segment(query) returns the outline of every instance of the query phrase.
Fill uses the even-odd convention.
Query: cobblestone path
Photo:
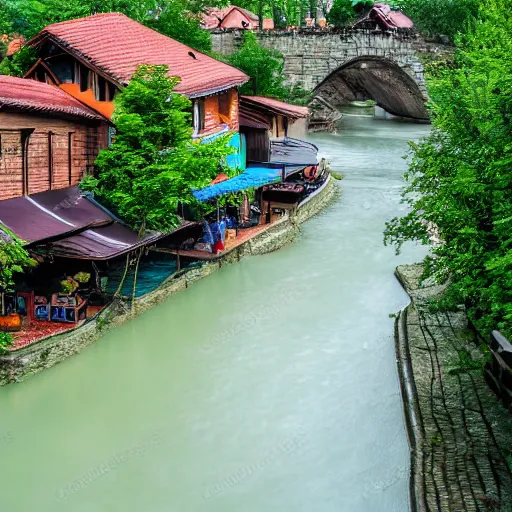
[[[468,327],[464,312],[446,313],[430,313],[426,307],[426,300],[440,291],[439,287],[419,288],[417,282],[422,268],[417,266],[405,266],[397,268],[397,275],[412,298],[412,304],[400,314],[397,324],[397,353],[412,452],[411,492],[416,510],[456,512],[489,511],[512,512],[512,475],[511,471],[512,435],[512,416],[503,408],[487,385],[481,368],[484,358],[476,335]]]

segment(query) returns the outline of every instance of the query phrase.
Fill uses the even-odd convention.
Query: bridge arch
[[[391,114],[402,117],[427,121],[428,117],[425,107],[425,98],[416,81],[396,63],[384,57],[367,55],[354,58],[344,63],[333,71],[316,86],[313,92],[313,100],[325,107],[335,109],[352,101],[372,99],[379,106]]]

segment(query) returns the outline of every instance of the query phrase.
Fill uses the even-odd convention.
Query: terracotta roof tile
[[[47,114],[67,115],[75,117],[106,121],[105,118],[93,110],[88,108],[70,95],[57,87],[33,80],[0,75],[0,109],[7,107],[28,111]]]
[[[50,25],[28,43],[35,46],[47,36],[69,51],[80,56],[121,84],[126,86],[140,64],[168,65],[170,76],[180,76],[181,82],[175,87],[176,91],[191,97],[207,95],[245,83],[249,79],[242,71],[214,59],[142,25],[120,13],[106,13]]]

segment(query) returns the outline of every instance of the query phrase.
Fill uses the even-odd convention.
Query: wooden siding
[[[205,98],[205,126],[204,131],[199,134],[201,135],[205,135],[214,133],[219,131],[226,125],[233,131],[239,131],[239,125],[238,119],[239,111],[239,97],[237,89],[231,89],[227,91],[216,95],[209,96]],[[229,107],[229,112],[227,118],[220,115],[219,106],[223,100],[220,96],[224,96]]]
[[[63,188],[77,184],[88,170],[92,168],[99,150],[107,145],[108,129],[107,124],[81,124],[76,122],[30,115],[0,112],[0,133],[2,149],[0,159],[0,200],[22,196],[24,192],[28,194]],[[29,139],[27,152],[28,174],[28,189],[24,190],[23,182],[22,145],[22,129],[34,129]],[[71,153],[69,144],[71,139]]]

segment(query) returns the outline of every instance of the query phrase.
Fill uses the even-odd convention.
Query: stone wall
[[[71,331],[49,337],[35,344],[0,357],[0,386],[21,381],[27,376],[51,367],[65,359],[79,352],[88,345],[96,341],[107,331],[128,321],[160,303],[169,297],[187,288],[195,282],[206,277],[228,263],[235,263],[245,256],[268,253],[276,250],[293,241],[301,224],[324,208],[336,198],[340,189],[335,181],[331,177],[319,191],[290,216],[286,216],[256,238],[249,240],[219,260],[205,263],[201,266],[171,276],[156,290],[137,299],[134,308],[130,310],[124,302],[115,302],[107,307],[96,317],[85,324]]]
[[[394,62],[415,80],[422,93],[426,94],[421,55],[425,53],[436,53],[440,49],[436,46],[428,45],[419,39],[408,34],[389,34],[364,30],[347,30],[340,32],[324,31],[320,32],[302,31],[293,32],[283,31],[268,31],[256,33],[259,43],[266,48],[279,50],[285,57],[284,72],[288,84],[301,86],[307,90],[312,90],[331,73],[352,59],[364,56],[380,57]],[[212,32],[212,45],[214,51],[224,54],[231,54],[241,45],[243,32],[238,30]]]

